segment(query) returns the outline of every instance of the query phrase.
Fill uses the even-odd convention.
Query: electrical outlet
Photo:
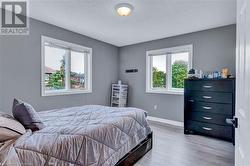
[[[157,110],[157,105],[154,105],[154,110]]]

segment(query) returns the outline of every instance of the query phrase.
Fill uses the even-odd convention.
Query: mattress
[[[16,140],[11,143],[0,151],[0,160],[2,158],[2,163],[9,165],[13,164],[18,165],[72,165],[95,166],[110,166],[115,165],[118,161],[143,140],[144,140],[151,131],[145,116],[145,111],[135,108],[118,108],[95,105],[88,105],[86,106],[76,107],[53,110],[40,112],[39,114],[46,127],[39,131],[33,133],[29,131]]]

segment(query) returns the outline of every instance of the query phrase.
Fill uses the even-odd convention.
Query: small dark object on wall
[[[138,69],[128,69],[124,71],[127,73],[133,73],[138,72]]]

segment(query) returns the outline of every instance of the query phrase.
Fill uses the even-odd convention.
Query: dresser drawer
[[[231,87],[234,87],[234,81],[232,80],[199,80],[185,80],[185,90],[205,91],[209,91],[226,92],[234,92],[234,88]]]
[[[198,122],[196,121],[187,121],[187,129],[192,131],[204,134],[211,136],[212,136],[229,140],[232,140],[232,127],[228,126],[223,126],[214,124]]]
[[[233,94],[231,93],[227,93],[211,92],[198,92],[190,91],[192,92],[187,93],[187,99],[189,102],[193,102],[200,101],[207,102],[224,103],[232,103],[233,99]]]
[[[223,114],[232,116],[233,114],[233,105],[231,104],[222,104],[216,103],[200,102],[189,102],[187,105],[189,111],[195,111],[211,113],[219,114]]]
[[[188,119],[191,120],[202,122],[211,123],[221,125],[231,126],[230,125],[226,123],[226,119],[228,118],[232,119],[232,116],[228,115],[214,114],[213,113],[199,112],[194,111],[189,113]]]

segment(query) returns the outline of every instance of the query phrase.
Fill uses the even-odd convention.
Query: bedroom
[[[29,164],[42,165],[65,165],[69,164],[84,165],[133,165],[171,165],[248,165],[250,158],[249,144],[245,138],[249,138],[249,117],[248,66],[249,47],[243,44],[249,42],[248,33],[250,4],[248,0],[159,0],[155,1],[76,0],[71,1],[63,0],[35,0],[14,4],[9,0],[4,0],[1,4],[0,65],[0,111],[15,117],[18,121],[27,120],[27,115],[18,114],[21,108],[15,110],[13,106],[14,98],[18,99],[16,106],[26,107],[26,113],[30,111],[27,106],[26,102],[35,107],[33,113],[38,116],[44,126],[38,131],[27,130],[20,135],[7,140],[8,144],[1,145],[0,158],[4,164],[11,165],[10,161],[20,165],[25,165],[24,157],[32,153]],[[207,87],[207,91],[200,89],[202,97],[210,97],[211,92],[219,95],[206,100],[210,110],[211,104],[219,111],[227,111],[227,113],[213,112],[214,119],[218,120],[222,131],[209,131],[212,127],[206,126],[202,135],[197,128],[198,124],[188,124],[189,115],[185,113],[192,109],[185,100],[196,96],[190,93],[193,89],[196,95],[198,86],[193,80],[184,85],[184,79],[175,87],[171,73],[174,61],[185,61],[185,79],[188,75],[188,70],[195,69],[201,75],[208,77],[199,81],[213,81],[211,77],[224,68],[229,69],[225,74],[231,78],[217,79],[219,88],[215,89]],[[123,84],[128,85],[128,91],[124,98],[126,107],[116,108],[111,106],[112,84],[118,84],[118,79]],[[58,150],[52,155],[48,152],[54,147],[43,142],[44,147],[39,147],[39,140],[57,140],[58,148],[67,147],[73,148],[63,153]],[[93,141],[89,141],[92,145],[86,143],[88,137],[83,134],[94,134],[98,138],[109,132],[114,139],[101,140],[102,144],[94,145]],[[60,143],[56,136],[65,133],[73,136],[78,131],[84,140],[77,142],[74,150],[74,139],[65,140]],[[130,144],[120,152],[116,151],[109,161],[107,159],[117,147],[126,139]],[[157,67],[163,74],[160,81],[153,78],[153,67]],[[79,150],[85,141],[88,154],[80,160],[77,156],[84,155],[85,151]],[[13,126],[0,121],[2,133]],[[6,151],[15,149],[15,159],[11,160],[13,156],[6,156]],[[235,123],[234,114],[239,120],[239,126],[235,131],[231,123]],[[108,148],[102,152],[105,142],[110,146],[114,144],[115,148]],[[17,141],[25,138],[30,134],[32,140],[27,139],[23,144]],[[231,95],[230,103],[226,100],[225,93]],[[41,137],[45,133],[51,133],[53,137]],[[202,117],[211,118],[207,116],[207,112],[203,111]],[[85,127],[89,123],[94,124],[91,128]],[[207,124],[208,119],[203,119],[202,124]],[[226,103],[222,106],[220,101],[225,99]],[[128,132],[134,132],[131,136],[124,134]],[[138,146],[142,141],[146,141],[142,146]],[[14,14],[8,11],[16,9]],[[25,27],[19,26],[25,21]],[[245,46],[245,52],[239,49]],[[245,118],[240,117],[242,111]],[[117,130],[122,128],[123,134]],[[243,59],[240,54],[246,54]],[[33,151],[39,151],[40,156]],[[198,132],[194,133],[189,127]],[[178,71],[176,77],[181,76]],[[143,115],[147,111],[147,118]],[[116,137],[119,141],[113,142]],[[104,121],[108,123],[105,127]]]

